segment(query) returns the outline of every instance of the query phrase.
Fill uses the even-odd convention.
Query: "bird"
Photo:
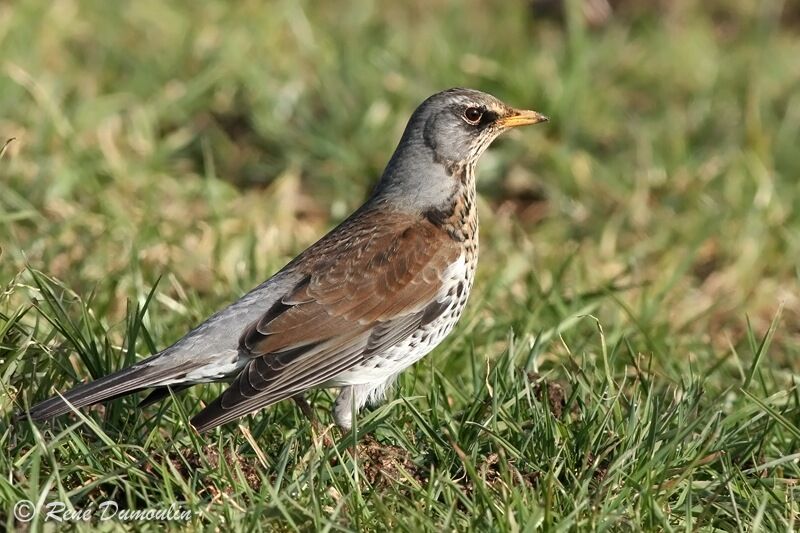
[[[344,431],[352,429],[354,413],[383,400],[399,374],[432,351],[453,329],[462,314],[474,281],[478,255],[478,222],[475,169],[479,158],[499,134],[516,127],[550,120],[538,112],[513,108],[491,95],[474,89],[454,88],[434,94],[422,102],[412,114],[394,152],[367,201],[340,224],[300,254],[278,272],[228,306],[215,313],[169,347],[126,368],[54,396],[31,407],[26,414],[34,421],[48,420],[86,406],[149,390],[140,405],[155,403],[175,392],[201,383],[228,382],[228,387],[189,421],[196,431],[205,432],[286,399],[294,399],[306,415],[314,416],[303,394],[312,389],[339,388],[332,412],[335,423]]]

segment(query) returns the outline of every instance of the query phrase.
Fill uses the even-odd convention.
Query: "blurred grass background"
[[[410,113],[429,94],[453,86],[470,86],[551,116],[550,124],[518,133],[496,144],[479,165],[482,254],[475,291],[456,335],[400,383],[404,395],[427,394],[438,378],[481,386],[469,373],[527,349],[515,366],[572,384],[581,364],[600,372],[605,387],[626,379],[646,361],[651,378],[667,397],[696,377],[714,401],[707,413],[729,413],[752,394],[773,400],[762,432],[731,469],[797,453],[800,415],[795,385],[800,369],[800,150],[800,10],[795,3],[732,1],[615,2],[607,20],[587,20],[584,2],[406,2],[113,2],[65,0],[0,3],[0,142],[12,138],[0,159],[0,363],[4,440],[14,451],[6,467],[17,488],[0,487],[9,502],[23,494],[47,494],[33,479],[82,464],[74,451],[47,465],[30,463],[41,433],[14,434],[9,423],[12,409],[87,377],[91,363],[61,327],[71,315],[82,335],[97,341],[100,374],[169,344],[206,316],[267,277],[363,201],[394,148]],[[609,518],[636,525],[644,504],[663,509],[673,496],[660,494],[646,504],[630,498],[625,509],[573,515],[549,501],[538,500],[545,524],[585,528]],[[729,524],[789,526],[799,511],[791,489],[780,494],[754,495],[751,508]],[[402,402],[384,413],[395,433],[382,442],[396,445],[422,427]],[[355,528],[371,501],[339,506],[331,525]],[[467,505],[463,516],[431,519],[430,527],[487,526]],[[147,313],[140,317],[146,335],[136,345],[131,316],[160,279]],[[139,425],[150,447],[155,435],[181,427],[180,420]],[[683,518],[645,513],[655,526],[692,527],[690,510]],[[151,481],[105,481],[131,490],[150,503]],[[104,497],[78,482],[65,489],[79,503]],[[132,442],[132,425],[105,422],[115,442]],[[713,525],[726,497],[715,494],[704,523]],[[220,447],[242,444],[235,427],[220,436]],[[288,511],[280,512],[288,529],[311,527]],[[292,406],[279,406],[263,419],[273,422],[292,415]],[[265,431],[274,437],[304,424],[298,420]],[[410,401],[422,410],[442,408],[433,397]],[[76,438],[75,450],[99,441],[93,432]],[[57,280],[37,284],[27,265]],[[187,402],[211,399],[213,391],[191,393]],[[395,494],[386,508],[405,509],[406,501]],[[613,410],[621,432],[629,412]],[[796,457],[789,472],[774,477],[797,478]],[[454,411],[472,401],[449,398]],[[495,452],[478,446],[475,461]],[[588,397],[602,392],[584,383]],[[437,469],[418,457],[419,469]],[[98,459],[96,477],[109,467]]]

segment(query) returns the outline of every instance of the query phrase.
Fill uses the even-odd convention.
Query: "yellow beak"
[[[529,110],[517,110],[515,109],[505,116],[499,119],[498,122],[501,126],[509,128],[540,123],[549,121],[548,117],[537,112]]]

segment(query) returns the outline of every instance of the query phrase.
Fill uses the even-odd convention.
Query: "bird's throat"
[[[451,177],[455,182],[452,193],[441,205],[427,209],[422,213],[430,222],[444,230],[453,239],[459,242],[475,241],[477,244],[478,230],[478,216],[476,202],[475,171],[474,164],[464,164],[454,168]]]

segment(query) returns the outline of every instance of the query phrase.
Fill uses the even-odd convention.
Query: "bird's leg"
[[[300,393],[292,397],[295,402],[301,411],[315,427],[318,423],[315,413],[306,399],[303,393]]]
[[[326,447],[331,447],[333,443],[329,436],[323,430],[312,408],[306,399],[303,393],[300,393],[292,397],[292,398],[302,412],[310,422],[316,440],[316,436],[322,436],[322,444]]]

